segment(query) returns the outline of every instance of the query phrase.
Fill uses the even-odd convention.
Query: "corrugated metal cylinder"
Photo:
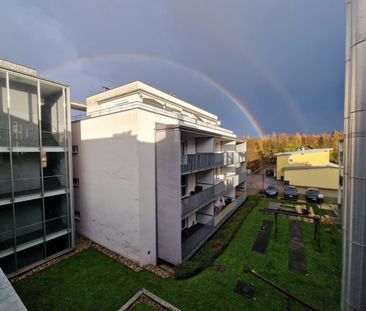
[[[366,0],[346,0],[346,33],[345,96],[344,119],[344,182],[343,205],[343,260],[342,283],[342,295],[341,304],[342,310],[366,310]]]

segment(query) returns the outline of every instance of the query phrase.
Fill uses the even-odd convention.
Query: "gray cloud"
[[[0,27],[10,30],[3,33],[3,43],[0,48],[0,57],[36,67],[51,78],[71,84],[73,99],[81,101],[87,96],[98,92],[103,85],[115,86],[137,79],[144,81],[164,90],[173,92],[182,98],[219,115],[225,127],[231,128],[239,134],[256,134],[246,118],[227,96],[209,80],[213,81],[244,102],[266,132],[293,132],[305,130],[309,132],[331,131],[342,127],[344,32],[343,3],[332,0],[312,1],[307,0],[215,1],[211,0],[159,1],[96,1],[67,1],[12,1],[4,5],[0,13]],[[79,58],[84,60],[55,68]]]

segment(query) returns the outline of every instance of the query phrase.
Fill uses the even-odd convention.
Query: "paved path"
[[[260,230],[254,243],[251,250],[261,253],[265,254],[268,245],[269,239],[271,232],[273,221],[264,220],[261,226]]]
[[[0,311],[25,311],[27,310],[17,294],[8,280],[3,272],[0,267]]]
[[[289,243],[289,271],[300,274],[305,275],[307,272],[307,268],[304,249],[303,238],[301,228],[297,222],[291,221],[289,224],[289,232],[290,236]]]

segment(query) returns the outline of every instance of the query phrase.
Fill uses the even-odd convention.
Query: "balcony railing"
[[[224,165],[225,161],[225,157],[224,153],[200,153],[198,154],[186,154],[181,156],[181,172],[184,173],[188,172],[192,172],[200,170],[213,168]]]
[[[192,255],[207,239],[211,236],[215,229],[213,225],[213,218],[206,223],[204,224],[199,223],[194,226],[197,227],[193,229],[192,232],[189,237],[185,238],[183,242],[182,243],[182,259],[186,259]]]
[[[236,164],[245,161],[245,153],[231,152],[227,152],[223,153],[207,153],[189,154],[185,154],[181,156],[181,173],[193,172],[217,167],[227,165]]]
[[[182,200],[182,217],[186,216],[193,211],[198,209],[214,201],[218,196],[227,191],[233,190],[237,186],[244,181],[246,176],[244,172],[243,174],[230,176],[225,179],[225,181],[220,182],[208,188],[194,194]]]
[[[214,200],[216,196],[222,192],[222,189],[225,189],[225,186],[223,182],[222,182],[218,184],[210,187],[192,195],[189,197],[183,199],[182,202],[182,216],[184,216],[196,209],[198,209],[208,204]]]
[[[246,176],[246,172],[241,172],[243,173],[238,174],[239,182],[239,184],[243,183],[246,179],[247,175]]]
[[[190,257],[221,225],[225,221],[239,208],[246,198],[246,194],[244,193],[239,196],[231,203],[224,208],[221,212],[210,219],[205,223],[199,223],[194,226],[196,227],[190,228],[191,232],[188,237],[185,237],[182,241],[182,256],[184,260]]]
[[[225,220],[245,201],[246,197],[246,193],[244,193],[238,197],[231,203],[225,207],[216,215],[215,216],[213,220],[213,223],[215,227],[219,224]]]

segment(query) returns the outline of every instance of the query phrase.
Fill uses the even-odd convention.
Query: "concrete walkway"
[[[12,286],[3,272],[0,267],[0,311],[25,311],[27,310]]]

